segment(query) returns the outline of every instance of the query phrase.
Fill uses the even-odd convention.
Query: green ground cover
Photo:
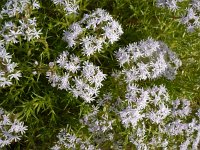
[[[0,103],[2,108],[9,112],[16,114],[19,120],[24,122],[28,129],[19,142],[14,142],[3,148],[8,149],[24,149],[47,150],[54,146],[58,138],[56,137],[60,130],[67,127],[68,131],[73,132],[85,139],[94,137],[88,130],[86,126],[79,121],[86,114],[92,110],[92,105],[98,105],[98,99],[108,92],[112,93],[113,98],[111,102],[100,107],[99,117],[110,108],[112,103],[115,103],[118,97],[125,101],[126,88],[127,84],[124,82],[122,77],[118,80],[112,76],[113,72],[122,70],[116,58],[116,52],[121,48],[126,46],[130,43],[138,42],[147,39],[151,36],[154,40],[164,42],[177,56],[182,62],[182,66],[178,69],[174,80],[169,80],[162,76],[157,79],[138,80],[134,83],[144,88],[162,85],[168,90],[170,99],[187,99],[190,103],[192,112],[186,122],[191,119],[196,109],[199,109],[200,89],[200,28],[191,33],[186,31],[186,26],[177,21],[186,13],[186,9],[191,1],[187,0],[179,4],[180,8],[175,12],[165,8],[157,7],[155,0],[103,0],[99,1],[91,0],[81,0],[77,1],[79,8],[78,13],[67,15],[63,8],[55,5],[51,0],[38,0],[40,7],[39,9],[26,8],[29,12],[18,14],[12,17],[6,16],[0,19],[1,29],[1,34],[5,22],[11,20],[19,26],[19,19],[36,17],[37,23],[36,29],[41,31],[40,37],[29,41],[24,40],[23,36],[18,36],[18,43],[9,42],[5,44],[6,51],[12,55],[12,61],[18,63],[17,70],[20,70],[22,77],[18,80],[13,81],[11,86],[0,87]],[[100,68],[101,71],[106,75],[106,79],[102,82],[103,86],[100,88],[98,96],[91,103],[87,103],[83,98],[74,96],[72,92],[58,89],[57,86],[52,87],[46,76],[46,72],[50,70],[49,63],[55,61],[64,50],[81,58],[82,61],[89,61]],[[80,52],[81,46],[79,45],[69,49],[67,42],[63,40],[63,31],[68,29],[72,23],[76,22],[82,19],[84,15],[92,13],[97,8],[101,8],[107,11],[122,27],[123,33],[116,42],[103,45],[102,52],[96,53],[88,57]],[[128,135],[132,133],[132,129],[124,127],[119,118],[115,118],[117,115],[112,112],[109,117],[109,120],[116,119],[114,127],[115,139],[110,141],[103,142],[100,145],[96,144],[97,148],[108,149],[117,149],[113,143],[121,138],[123,139],[121,149],[135,149],[134,144],[129,141]],[[150,132],[152,124],[148,123],[149,128],[144,141],[148,142],[149,137],[154,134]],[[180,138],[180,143],[184,142],[184,137],[178,136],[174,139]],[[92,29],[85,31],[85,35],[93,33]],[[0,2],[1,9],[5,5],[6,0]],[[56,68],[63,74],[65,72]],[[2,36],[0,40],[4,40]]]

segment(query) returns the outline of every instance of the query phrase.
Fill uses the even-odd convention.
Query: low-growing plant
[[[200,137],[200,110],[199,105],[200,73],[199,28],[200,2],[196,0],[106,0],[99,1],[84,0],[1,0],[0,5],[0,93],[1,108],[0,113],[0,149],[14,149],[59,150],[72,149],[91,150],[102,149],[125,150],[170,149],[191,150],[199,149]]]

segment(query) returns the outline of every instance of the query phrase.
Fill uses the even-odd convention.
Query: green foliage
[[[53,145],[56,140],[56,136],[60,129],[65,127],[68,123],[74,130],[78,130],[80,126],[79,120],[82,116],[82,112],[87,112],[90,108],[80,99],[74,98],[73,95],[64,90],[59,90],[50,86],[46,78],[46,72],[48,69],[48,63],[55,60],[60,53],[65,50],[72,52],[72,49],[67,48],[67,43],[62,40],[63,30],[66,30],[72,23],[77,21],[82,18],[83,14],[90,12],[96,8],[102,8],[108,11],[114,18],[120,22],[124,30],[124,34],[122,35],[120,40],[112,45],[105,47],[106,52],[92,56],[89,60],[99,66],[106,74],[111,75],[113,71],[119,69],[114,55],[118,48],[137,41],[151,37],[157,40],[160,40],[168,44],[169,48],[176,52],[183,63],[179,70],[175,80],[169,81],[163,78],[153,81],[140,82],[141,85],[146,86],[157,84],[164,84],[168,89],[172,98],[180,97],[189,99],[194,107],[199,107],[200,93],[200,51],[199,30],[193,33],[187,33],[185,27],[176,21],[184,11],[184,8],[174,13],[166,9],[156,8],[154,0],[103,0],[99,1],[89,0],[80,0],[80,10],[78,15],[73,15],[66,16],[64,11],[55,7],[50,0],[40,0],[41,7],[38,11],[34,11],[32,15],[36,17],[37,21],[37,27],[42,29],[42,34],[40,39],[28,42],[21,39],[19,43],[7,45],[7,50],[13,57],[13,61],[18,63],[18,68],[22,73],[22,78],[10,87],[4,88],[0,88],[0,99],[1,107],[8,111],[12,111],[20,117],[28,127],[27,135],[18,143],[14,143],[6,148],[14,150],[31,149],[46,150]],[[104,85],[101,90],[101,93],[110,90],[118,96],[124,96],[123,92],[126,87],[117,87],[115,78],[109,77],[104,81]],[[131,149],[127,141],[123,149]],[[4,5],[6,1],[1,1],[0,6]],[[188,2],[184,2],[183,8],[187,6]],[[36,75],[33,74],[34,71],[38,71]],[[33,64],[37,61],[38,65]]]

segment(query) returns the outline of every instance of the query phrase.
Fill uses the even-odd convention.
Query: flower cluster
[[[39,2],[38,4],[37,0],[8,0],[2,9],[0,13],[1,18],[2,16],[6,16],[13,17],[19,14],[26,13],[27,13],[27,11],[31,9],[31,10],[34,9],[39,9],[40,7]]]
[[[15,70],[16,66],[17,68],[17,63],[11,61],[12,56],[7,53],[5,48],[3,44],[1,42],[0,44],[0,87],[3,87],[12,85],[12,81],[13,79],[18,80],[20,79],[18,78],[22,76],[21,75],[20,71]]]
[[[6,22],[5,23],[0,32],[2,37],[6,44],[10,43],[16,43],[20,42],[17,40],[23,37],[23,39],[29,41],[33,39],[37,39],[40,38],[41,30],[38,30],[37,32],[36,28],[37,24],[36,25],[36,20],[35,18],[24,20],[19,20],[18,24],[19,23],[20,25],[18,26],[14,23],[12,21]]]
[[[119,131],[118,126],[115,126],[115,122],[120,121],[125,128],[122,132],[127,132],[129,140],[138,150],[156,148],[168,149],[173,144],[174,149],[180,148],[181,150],[190,148],[197,149],[200,138],[200,120],[199,115],[200,110],[197,111],[193,117],[191,117],[192,110],[190,105],[190,101],[183,99],[170,100],[168,92],[164,85],[156,86],[149,88],[143,88],[132,82],[139,79],[145,80],[152,77],[154,79],[164,75],[170,79],[173,79],[176,72],[181,63],[175,54],[162,42],[154,40],[150,38],[148,40],[137,43],[131,44],[125,48],[118,51],[116,55],[121,67],[127,68],[128,69],[134,65],[137,67],[132,71],[137,71],[138,63],[150,65],[158,63],[160,67],[165,66],[164,68],[155,67],[156,65],[148,69],[150,76],[143,78],[139,78],[136,80],[132,77],[126,78],[127,90],[126,88],[125,100],[119,98],[114,100],[111,93],[104,95],[102,99],[98,99],[96,106],[93,105],[91,111],[83,116],[83,118],[79,121],[88,128],[92,138],[91,140],[97,144],[108,142],[113,147],[119,146],[120,143],[124,143],[125,141],[119,141],[117,131]],[[142,69],[138,69],[138,73],[135,77],[140,76]],[[120,142],[117,145],[115,141]],[[122,135],[121,139],[124,139]]]
[[[114,43],[114,42],[119,40],[120,35],[123,33],[121,25],[116,21],[114,20],[112,16],[108,14],[105,10],[98,8],[91,14],[85,14],[83,18],[79,21],[74,23],[70,26],[68,31],[64,31],[63,38],[63,40],[67,42],[70,48],[80,44],[81,46],[83,55],[89,56],[94,54],[96,52],[100,52],[105,44],[110,43]]]
[[[154,135],[150,143],[153,147],[158,146],[162,147],[166,149],[170,146],[170,143],[174,143],[173,148],[173,149],[177,149],[180,148],[181,150],[194,149],[198,149],[198,144],[200,141],[200,122],[199,113],[198,115],[199,109],[191,119],[191,109],[190,102],[187,100],[183,99],[183,100],[178,99],[173,101],[172,102],[172,107],[170,108],[170,112],[168,116],[170,116],[170,121],[168,118],[165,123],[161,122],[158,129],[159,135],[157,137]]]
[[[25,127],[23,122],[21,122],[14,117],[10,114],[6,112],[1,108],[0,111],[0,133],[1,131],[0,136],[0,148],[1,148],[12,143],[13,141],[16,142],[20,140],[22,134],[23,135],[27,129],[27,127],[26,125]]]
[[[110,131],[114,128],[112,127],[115,121],[115,119],[110,118],[108,110],[106,108],[103,112],[97,107],[93,106],[92,111],[91,109],[90,113],[84,115],[84,116],[80,121],[82,124],[87,126],[90,133],[91,132],[93,135],[97,136],[101,135],[101,139],[99,138],[96,140],[94,141],[98,142],[97,141],[102,141],[98,143],[100,144],[102,142],[103,137],[102,139],[102,137],[104,133],[107,135],[109,131]],[[103,141],[105,141],[105,136]]]
[[[119,120],[125,128],[125,130],[120,131],[128,134],[129,140],[138,150],[158,148],[167,149],[173,144],[173,149],[179,149],[184,150],[192,148],[193,149],[197,149],[200,141],[200,110],[193,110],[195,115],[191,118],[192,109],[190,105],[190,101],[183,99],[170,100],[168,92],[164,85],[156,86],[151,87],[153,88],[142,88],[135,84],[127,84],[127,91],[125,96],[125,100],[117,99],[115,103],[119,104],[113,104],[113,97],[109,94],[105,96],[97,101],[97,106],[93,106],[89,113],[85,114],[80,121],[82,124],[86,126],[91,134],[91,140],[97,144],[102,144],[108,142],[112,148],[118,145],[118,149],[121,149],[119,144],[126,142],[122,140],[122,141],[117,144],[115,143],[118,139],[119,133],[119,124],[115,125],[116,120]],[[124,140],[124,136],[119,138]]]
[[[77,13],[78,9],[79,9],[79,5],[78,5],[76,0],[52,0],[55,5],[59,5],[60,6],[66,11],[66,15],[72,14],[73,13]]]
[[[160,7],[166,7],[170,9],[171,11],[175,11],[180,8],[177,6],[178,1],[179,2],[185,1],[183,0],[157,0],[156,3],[157,6]]]
[[[87,128],[91,136],[91,141],[95,143],[96,145],[100,145],[107,142],[112,143],[112,147],[115,149],[119,149],[119,143],[117,142],[124,142],[122,141],[118,141],[120,140],[115,137],[116,128],[115,127],[119,125],[116,121],[117,121],[118,113],[118,105],[119,107],[118,101],[121,105],[121,99],[117,99],[117,101],[113,101],[113,97],[111,93],[109,91],[107,94],[103,94],[103,96],[99,97],[98,98],[96,101],[96,105],[92,105],[92,107],[89,112],[85,113],[84,114],[82,118],[80,120],[81,125]],[[120,108],[122,107],[120,104]]]
[[[187,26],[187,31],[190,32],[194,32],[195,29],[200,27],[200,4],[199,0],[194,0],[190,3],[190,7],[186,9],[188,10],[187,11],[186,15],[182,16],[182,17],[180,21],[183,24]]]
[[[16,0],[11,0],[7,2],[1,12],[3,19],[6,18],[7,22],[5,22],[0,31],[2,40],[7,44],[12,43],[18,43],[20,38],[23,37],[23,39],[29,41],[36,38],[37,39],[40,37],[41,31],[36,29],[37,24],[36,23],[36,18],[34,17],[32,18],[30,17],[31,13],[30,11],[33,9],[39,9],[40,5],[39,4],[36,0],[33,1],[29,0],[22,0],[24,1]],[[19,15],[23,15],[21,14],[25,14],[25,17],[22,17],[22,19],[19,19],[15,22],[11,20],[13,19],[8,20],[7,17],[10,18]]]
[[[146,39],[148,40],[138,42],[138,43],[129,44],[127,47],[119,49],[116,54],[117,59],[121,67],[123,67],[123,72],[125,73],[127,82],[136,81],[140,80],[153,79],[157,78],[161,76],[164,76],[169,79],[174,79],[175,76],[177,72],[177,69],[181,66],[181,62],[177,57],[175,53],[170,50],[167,46],[167,45],[160,41],[156,41],[151,38]]]
[[[52,147],[51,150],[61,150],[65,148],[66,149],[72,149],[89,150],[98,150],[95,146],[91,144],[89,140],[84,140],[80,138],[78,138],[75,134],[71,134],[67,132],[67,129],[61,129],[61,130],[57,136],[58,140],[55,145],[55,146]]]
[[[170,111],[166,106],[166,102],[168,102],[169,98],[167,91],[164,86],[158,86],[160,87],[155,86],[152,88],[144,90],[143,88],[136,87],[138,86],[134,84],[129,84],[127,87],[126,100],[128,104],[127,108],[120,112],[120,117],[122,121],[122,123],[126,128],[131,127],[135,128],[133,127],[137,126],[138,122],[142,120],[146,117],[154,123],[159,124],[169,115]],[[134,118],[136,119],[131,119]]]
[[[195,30],[196,29],[200,27],[200,18],[199,20],[200,16],[199,17],[200,13],[200,4],[199,0],[193,0],[189,3],[189,7],[186,10],[186,14],[182,15],[180,20],[179,20],[181,24],[182,24],[186,25],[188,33],[189,32],[194,32]],[[157,6],[160,7],[168,7],[171,11],[175,11],[179,9],[178,5],[177,7],[177,2],[181,2],[185,0],[157,0]]]
[[[68,51],[65,51],[57,58],[56,63],[52,62],[49,63],[51,69],[46,73],[47,77],[52,84],[51,84],[53,87],[58,86],[59,89],[64,89],[71,92],[75,97],[80,97],[84,99],[85,101],[90,103],[98,95],[99,89],[102,85],[103,84],[101,82],[105,79],[106,75],[101,72],[98,66],[92,65],[94,64],[88,61],[81,61],[78,56],[73,55],[69,55]],[[60,74],[55,71],[56,67],[62,69],[64,73],[60,75]]]
[[[64,51],[57,57],[55,61],[49,63],[48,70],[46,73],[46,77],[53,87],[70,92],[74,97],[83,99],[85,107],[81,107],[80,120],[81,127],[78,133],[70,131],[66,128],[61,130],[57,136],[58,140],[51,149],[55,150],[68,149],[95,150],[102,147],[102,149],[124,149],[128,145],[139,150],[156,149],[192,149],[197,150],[200,142],[200,110],[192,107],[189,100],[185,99],[179,99],[171,100],[167,88],[163,85],[153,85],[149,87],[147,86],[153,82],[142,82],[149,80],[151,81],[161,77],[165,77],[170,80],[174,79],[181,62],[175,53],[171,51],[167,45],[161,41],[157,41],[151,38],[130,44],[118,50],[115,55],[120,67],[112,77],[105,81],[107,75],[103,73],[100,68],[91,62],[91,56],[106,49],[106,46],[119,40],[123,32],[121,25],[105,10],[99,8],[88,14],[84,14],[82,19],[70,25],[68,29],[63,33],[62,38],[68,44],[68,48],[80,49],[82,54],[77,55]],[[12,56],[6,52],[6,46],[10,44],[12,45],[16,43],[23,47],[23,40],[28,42],[40,38],[41,30],[37,30],[37,23],[36,19],[32,13],[32,10],[41,8],[37,0],[8,0],[0,12],[0,16],[2,25],[0,28],[0,87],[4,88],[13,84],[13,80],[18,80],[22,76],[20,71],[16,70],[17,64],[11,60]],[[0,107],[0,148],[20,140],[20,139],[27,129],[23,122],[20,122],[15,115],[5,112]],[[186,14],[181,18],[180,22],[186,25],[190,33],[200,26],[199,18],[200,10],[200,4],[199,0],[192,0]],[[50,0],[57,6],[65,10],[66,14],[78,13],[79,7],[78,5],[79,1],[73,0]],[[177,11],[179,2],[183,2],[183,0],[157,0],[157,7],[167,7],[173,11]],[[35,67],[40,68],[43,63],[42,58],[43,52],[41,52],[41,62],[35,61]],[[35,105],[35,100],[33,100],[34,107],[33,112],[38,108],[38,113],[43,103]],[[47,35],[42,42],[48,46],[53,46],[48,44]],[[100,92],[103,82],[106,82],[107,87]],[[42,48],[39,44],[37,48]],[[36,45],[36,43],[28,46]],[[51,112],[55,112],[52,108]]]

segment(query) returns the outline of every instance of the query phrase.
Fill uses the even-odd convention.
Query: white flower
[[[58,67],[64,71],[62,75],[59,75],[53,68],[56,64],[52,66],[50,66],[50,70],[46,73],[46,75],[49,80],[49,81],[53,87],[58,86],[59,89],[64,89],[72,93],[76,98],[80,97],[86,101],[88,103],[89,103],[95,100],[95,97],[97,97],[99,93],[99,89],[102,85],[102,81],[105,80],[106,76],[99,68],[100,67],[96,66],[88,61],[81,61],[78,57],[74,55],[69,55],[68,51],[64,51],[56,60]]]
[[[118,22],[114,20],[112,22],[108,22],[108,23],[109,24],[104,27],[101,28],[105,31],[104,37],[105,35],[105,38],[109,39],[109,41],[112,45],[115,41],[118,41],[120,37],[121,34],[123,34],[122,28]]]
[[[40,38],[41,30],[37,30],[36,27],[37,26],[35,17],[33,18],[28,18],[27,20],[23,19],[21,20],[17,20],[19,21],[19,25],[16,25],[17,23],[16,24],[12,22],[5,22],[5,24],[0,32],[1,33],[3,38],[4,38],[5,43],[10,43],[10,42],[14,43],[18,43],[18,39],[19,37],[23,37],[24,39],[29,41],[33,39],[37,39]]]
[[[39,9],[40,7],[39,3],[35,0],[34,1],[28,0],[8,0],[4,6],[3,7],[1,11],[1,14],[2,16],[7,15],[10,17],[14,17],[17,14],[21,14],[25,12],[27,13],[28,11],[26,10],[30,7],[32,7],[34,9]]]
[[[58,62],[58,65],[62,68],[64,68],[65,65],[68,61],[68,57],[69,53],[67,51],[63,51],[63,52],[58,58],[56,62],[57,64]]]
[[[186,9],[186,14],[182,16],[181,20],[180,18],[180,23],[184,24],[185,25],[186,25],[188,33],[189,32],[194,32],[196,28],[199,28],[200,26],[200,17],[199,15],[200,11],[199,7],[200,9],[200,4],[198,0],[192,0],[190,4],[188,5],[191,6]]]
[[[69,80],[70,79],[70,75],[65,73],[65,74],[62,78],[61,76],[60,82],[61,82],[59,86],[59,89],[64,89],[69,90],[70,89]]]
[[[0,48],[0,57],[3,61],[7,62],[13,57],[8,53],[7,53],[5,48],[2,46]]]
[[[98,8],[90,14],[85,14],[83,18],[79,21],[74,23],[69,27],[68,31],[64,31],[62,39],[68,43],[69,47],[73,47],[76,46],[81,45],[83,55],[90,56],[102,50],[104,45],[111,43],[112,44],[117,41],[118,41],[120,37],[123,33],[121,25],[110,16],[105,10]],[[84,33],[89,33],[87,34],[82,34]]]
[[[72,13],[77,13],[77,12],[79,8],[79,7],[76,0],[52,0],[55,5],[59,5],[62,6],[65,11],[66,11],[66,15],[68,15]]]
[[[51,149],[52,150],[59,150],[62,148],[60,147],[67,149],[79,149],[83,150],[87,149],[90,150],[94,150],[96,149],[94,145],[93,145],[88,141],[78,137],[74,134],[70,133],[68,133],[66,129],[61,129],[57,136],[58,140],[55,144]]]
[[[0,78],[0,87],[3,87],[4,89],[4,87],[12,85],[12,82],[11,81],[6,79],[7,78]]]
[[[76,41],[79,35],[82,34],[83,30],[81,26],[78,22],[74,23],[71,25],[70,24],[69,31],[64,31],[63,36],[63,38],[62,39],[68,43],[69,47],[72,47],[76,45]]]
[[[4,45],[1,45],[0,48],[0,58],[1,62],[0,67],[1,68],[0,71],[0,87],[1,87],[5,88],[4,87],[12,85],[12,81],[13,79],[18,80],[19,80],[19,77],[21,77],[21,72],[16,70],[17,64],[17,63],[11,61],[12,56],[8,53],[7,53],[5,48]]]
[[[13,132],[22,134],[23,135],[27,129],[27,127],[26,125],[25,127],[23,122],[19,122],[16,118],[12,124],[11,129],[10,127],[9,132]]]
[[[150,72],[148,71],[149,67],[149,65],[148,64],[144,64],[143,62],[139,63],[137,65],[138,68],[137,68],[139,76],[138,78],[144,80],[150,77]]]
[[[179,8],[177,4],[177,2],[181,2],[184,0],[157,0],[156,4],[157,4],[158,7],[168,7],[171,11],[175,11]]]
[[[14,73],[9,75],[8,76],[10,80],[14,79],[19,80],[19,77],[23,77],[22,76],[20,71],[18,71]]]
[[[11,117],[10,114],[4,111],[0,114],[0,147],[2,148],[7,145],[12,144],[10,143],[16,142],[20,140],[21,136],[22,135],[26,132],[27,128],[27,126],[24,126],[24,123],[19,121],[20,120],[17,120],[15,116],[13,119],[13,114]],[[1,110],[3,110],[2,108]],[[14,122],[13,120],[14,118]]]
[[[125,63],[129,64],[130,58],[130,57],[129,53],[125,51],[121,48],[117,51],[116,56],[119,63],[120,67],[124,65]]]
[[[39,2],[38,4],[37,0],[33,0],[32,3],[33,9],[39,9],[40,7]]]
[[[156,123],[159,124],[169,115],[170,115],[171,112],[170,109],[169,109],[164,105],[166,104],[161,103],[159,106],[159,110],[157,112],[153,111],[149,113],[149,118],[151,121]]]
[[[137,43],[130,44],[124,48],[120,48],[116,53],[116,57],[118,61],[121,68],[123,68],[123,73],[125,74],[127,83],[129,82],[136,81],[140,80],[153,79],[157,78],[161,76],[164,76],[169,79],[172,80],[177,72],[177,70],[181,65],[181,61],[177,58],[176,54],[171,51],[163,42],[153,40],[152,38],[148,38],[147,40],[143,40]]]
[[[175,116],[184,117],[188,116],[191,112],[190,103],[189,101],[185,99],[181,100],[178,99],[176,100],[173,102],[172,101],[173,106],[173,110],[172,115]]]
[[[131,126],[133,129],[137,124],[137,123],[145,117],[145,115],[140,113],[141,112],[137,109],[133,109],[128,107],[126,109],[120,112],[118,113],[120,113],[120,117],[123,125],[127,128]]]
[[[60,146],[58,146],[57,144],[50,149],[52,150],[60,150]]]
[[[188,150],[188,146],[190,145],[191,141],[190,140],[192,139],[188,138],[187,138],[185,142],[183,142],[180,146],[180,150]]]
[[[193,149],[198,149],[199,144],[200,140],[200,131],[199,129],[196,137],[193,141],[192,148]]]
[[[94,54],[95,51],[99,51],[100,50],[96,48],[100,48],[98,47],[95,46],[98,45],[98,42],[100,45],[103,43],[99,43],[99,42],[102,42],[98,40],[97,37],[93,36],[87,36],[83,38],[81,43],[83,46],[83,54],[87,56],[89,56],[93,54]],[[101,46],[100,46],[101,49],[102,46]]]

